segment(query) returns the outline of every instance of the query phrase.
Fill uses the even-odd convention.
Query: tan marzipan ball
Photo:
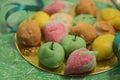
[[[21,24],[20,24],[19,28],[17,32],[17,38],[20,44],[22,44],[26,46],[35,46],[39,45],[41,38],[41,33],[39,25],[35,20],[30,20],[26,21]]]

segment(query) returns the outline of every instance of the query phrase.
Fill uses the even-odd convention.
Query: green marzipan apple
[[[67,58],[70,54],[72,52],[77,49],[82,48],[86,48],[86,43],[84,39],[80,37],[72,35],[66,35],[61,41],[61,45],[62,45],[65,51],[65,55]]]
[[[63,63],[65,54],[64,51],[63,47],[59,44],[54,42],[48,42],[42,45],[41,46],[38,51],[38,54],[39,62],[43,65],[48,68],[57,68],[58,67]]]

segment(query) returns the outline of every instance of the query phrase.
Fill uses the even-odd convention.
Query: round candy
[[[110,34],[103,34],[105,35],[98,36],[94,41],[92,44],[92,50],[94,51],[98,51],[98,53],[96,57],[98,61],[102,60],[106,60],[111,58],[114,54],[112,48],[113,41],[114,39],[114,35]]]
[[[117,10],[113,8],[105,8],[107,9],[103,9],[101,13],[103,20],[105,20],[112,24],[114,28],[115,27],[117,30],[120,30],[120,12]]]
[[[84,40],[88,43],[86,44],[90,44],[96,37],[97,36],[95,28],[93,27],[89,24],[85,22],[78,22],[77,25],[73,26],[71,29],[71,34],[77,35],[76,34],[80,36],[84,39],[86,39]]]
[[[101,13],[103,19],[107,21],[114,19],[112,18],[120,17],[120,12],[117,10],[113,8],[106,8],[102,10]]]
[[[61,39],[61,44],[63,47],[64,48],[66,57],[68,57],[72,51],[73,51],[80,48],[86,48],[86,43],[84,39],[80,37],[72,35],[65,35],[67,36],[63,37],[62,41]]]
[[[35,20],[30,20],[25,22],[24,22],[21,24],[20,25],[17,32],[17,36],[19,43],[20,43],[26,46],[35,46],[39,45],[41,38],[41,33],[39,25]]]
[[[98,21],[100,22],[96,22],[94,25],[95,30],[96,28],[97,36],[104,34],[111,34],[115,35],[116,33],[116,32],[112,25],[109,23],[105,21]]]
[[[63,63],[64,59],[64,55],[65,55],[63,47],[59,44],[54,42],[55,43],[49,42],[46,43],[40,46],[39,50],[38,51],[38,57],[41,64],[48,68],[57,68],[58,67]]]
[[[114,27],[116,30],[120,31],[120,17],[116,17],[118,18],[113,18],[113,19],[109,21]]]
[[[60,11],[65,8],[66,8],[67,5],[65,3],[61,2],[59,1],[61,0],[54,0],[54,2],[53,2],[44,8],[44,11],[48,13],[50,15],[51,15]]]
[[[66,25],[65,26],[68,33],[69,32],[72,25],[73,19],[74,18],[70,15],[66,13],[61,13],[63,12],[59,13],[56,13],[51,16],[51,20],[54,21],[58,19],[60,19],[64,22],[62,23]]]
[[[73,24],[77,24],[77,22],[81,21],[86,22],[92,25],[94,24],[96,20],[92,15],[86,14],[82,14],[77,16],[76,16],[73,21]]]
[[[79,0],[81,1],[77,4],[76,9],[76,13],[77,15],[82,14],[90,14],[94,16],[95,18],[98,11],[97,8],[94,3],[91,2],[91,0]]]
[[[39,24],[39,25],[41,28],[50,20],[50,16],[46,13],[42,11],[40,11],[36,13],[32,16],[32,19],[36,20]]]

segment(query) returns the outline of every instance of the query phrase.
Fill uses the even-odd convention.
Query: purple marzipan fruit
[[[96,51],[90,51],[85,48],[82,48],[78,49],[72,52],[69,57],[66,64],[64,72],[65,75],[74,75],[88,73],[92,71],[96,66],[96,59],[95,55]]]

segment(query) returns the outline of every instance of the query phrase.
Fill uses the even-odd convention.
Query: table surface
[[[120,67],[117,67],[109,71],[99,74],[90,76],[82,77],[69,77],[57,75],[46,72],[43,71],[33,66],[26,61],[18,52],[15,46],[14,33],[10,33],[9,30],[6,25],[6,22],[4,18],[6,14],[6,12],[14,6],[4,6],[6,7],[0,8],[0,80],[120,80]],[[21,11],[14,14],[8,19],[8,23],[15,25],[19,24],[20,21],[24,20],[25,17],[26,19],[26,13],[25,11]],[[15,2],[23,4],[33,5],[37,5],[36,4],[35,0],[0,0],[0,6],[8,3]],[[46,5],[53,0],[44,0],[45,5]],[[74,3],[78,0],[65,0]],[[106,7],[104,4],[103,6],[99,8],[102,8]],[[29,12],[31,16],[34,12]],[[25,16],[24,17],[24,18],[21,17]],[[23,15],[20,14],[22,13]],[[99,5],[97,6],[99,7]]]

